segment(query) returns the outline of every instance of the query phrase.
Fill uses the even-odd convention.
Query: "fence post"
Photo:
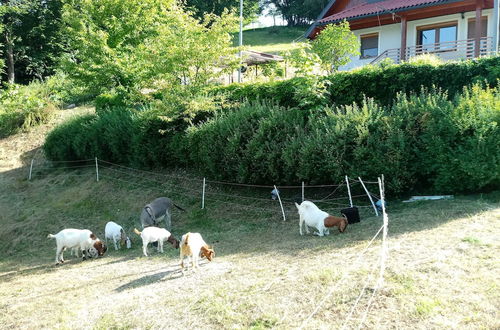
[[[95,158],[96,174],[96,180],[98,183],[99,179],[99,175],[98,166],[98,160],[96,156]]]
[[[31,161],[31,162],[29,174],[29,176],[28,180],[31,180],[32,176],[32,171],[34,160],[33,158]]]
[[[276,190],[278,198],[281,208],[283,216],[283,221],[286,221],[286,219],[285,215],[284,210],[280,196],[279,191],[276,186],[277,185],[274,185],[274,189]]]
[[[304,183],[302,180],[302,203],[304,200]]]
[[[383,181],[384,179],[382,175],[382,179],[378,178],[381,202],[382,206],[383,222],[383,235],[382,239],[381,260],[380,271],[379,278],[377,286],[382,286],[384,282],[384,277],[385,267],[387,256],[387,245],[388,223],[388,218],[385,207],[385,189]]]
[[[204,209],[205,201],[205,192],[206,180],[207,179],[203,178],[202,196],[202,204],[201,208]]]
[[[345,178],[347,186],[349,198],[350,203],[350,207],[353,207],[353,205],[351,193],[350,189],[348,176],[346,174]]]
[[[365,185],[360,177],[358,177],[359,180],[364,189],[367,194],[372,205],[375,212],[376,216],[378,216],[378,211],[375,205],[371,196],[371,195],[367,189]]]

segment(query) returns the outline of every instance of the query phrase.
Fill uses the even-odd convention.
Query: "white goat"
[[[155,227],[147,227],[141,232],[134,228],[134,231],[136,234],[141,236],[143,243],[143,255],[148,256],[147,252],[147,248],[148,244],[154,242],[158,242],[158,248],[157,246],[158,252],[163,253],[163,245],[164,241],[170,242],[175,248],[179,248],[179,242],[170,232],[163,228]]]
[[[105,229],[105,240],[112,239],[114,244],[115,250],[118,250],[119,246],[126,244],[127,249],[131,248],[131,243],[130,238],[126,236],[125,232],[121,226],[112,221],[110,221],[106,224]],[[118,240],[120,244],[118,246],[117,244]]]
[[[56,252],[56,257],[55,261],[56,265],[64,262],[63,253],[65,249],[69,249],[78,248],[81,252],[82,250],[83,260],[85,260],[89,249],[94,248],[97,250],[99,256],[103,256],[107,249],[107,248],[91,231],[86,229],[82,230],[78,229],[64,229],[55,235],[50,234],[46,237],[51,238],[55,238],[57,247]]]
[[[188,232],[182,236],[180,250],[181,269],[184,274],[184,257],[192,258],[192,270],[195,271],[198,267],[198,263],[200,255],[205,256],[211,262],[215,254],[213,248],[210,248],[199,233],[192,233]],[[189,259],[188,262],[189,265]]]
[[[300,219],[299,222],[299,231],[300,235],[303,235],[302,228],[304,221],[305,223],[305,230],[308,235],[309,233],[308,226],[315,227],[318,231],[317,235],[322,236],[329,235],[329,230],[325,226],[325,219],[330,216],[328,213],[321,210],[313,203],[309,201],[303,201],[299,206],[296,202],[295,205],[297,207]]]

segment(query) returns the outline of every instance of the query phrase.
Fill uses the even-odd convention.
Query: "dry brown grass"
[[[204,211],[199,210],[199,197],[177,194],[176,199],[188,212],[174,212],[174,234],[178,236],[187,231],[199,231],[209,243],[215,243],[216,259],[210,263],[204,260],[199,271],[182,276],[178,264],[178,252],[168,245],[163,256],[150,249],[151,258],[142,257],[138,236],[133,237],[133,250],[110,251],[104,258],[82,262],[66,254],[67,264],[54,266],[55,243],[45,238],[48,232],[55,232],[65,227],[87,227],[102,236],[105,222],[112,220],[123,224],[128,231],[138,224],[138,213],[144,202],[160,193],[156,187],[142,187],[104,179],[96,184],[91,168],[72,172],[57,170],[27,182],[25,170],[16,170],[40,143],[32,139],[30,147],[15,141],[23,135],[0,141],[1,148],[16,146],[7,152],[13,159],[2,165],[0,193],[0,298],[0,328],[49,328],[108,329],[188,328],[205,329],[221,328],[286,329],[303,326],[307,329],[333,329],[341,327],[367,278],[373,278],[346,328],[358,328],[373,290],[378,269],[371,273],[378,260],[381,247],[378,239],[356,263],[357,256],[381,225],[381,218],[365,215],[361,223],[349,226],[345,234],[333,233],[328,237],[298,236],[298,217],[283,222],[276,211],[261,217],[257,211],[237,212],[232,204],[212,204]],[[498,262],[500,230],[500,206],[496,195],[457,198],[453,200],[402,204],[395,201],[390,204],[389,254],[384,287],[377,292],[363,328],[376,329],[499,329],[500,282]],[[315,307],[329,293],[319,312],[303,324]],[[289,207],[290,216],[296,211]],[[77,173],[84,176],[69,176]]]

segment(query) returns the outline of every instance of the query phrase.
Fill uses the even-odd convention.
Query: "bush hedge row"
[[[226,86],[219,86],[210,91],[214,94],[225,94],[231,101],[271,99],[279,105],[287,107],[309,107],[313,105],[348,105],[354,102],[361,104],[365,97],[373,98],[382,105],[390,105],[396,97],[399,92],[409,93],[419,91],[422,86],[428,88],[435,86],[447,92],[450,97],[460,93],[464,86],[469,86],[478,82],[485,83],[490,87],[496,86],[497,82],[500,77],[500,57],[487,58],[437,65],[421,63],[406,63],[398,65],[366,66],[356,71],[340,72],[324,77],[298,77],[289,80],[247,84],[234,84]]]
[[[304,181],[311,183],[339,183],[345,174],[355,177],[373,178],[382,173],[386,174],[387,189],[392,193],[403,193],[413,191],[446,193],[476,191],[500,186],[500,87],[486,88],[476,85],[451,98],[447,92],[434,89],[409,94],[399,93],[392,105],[381,105],[367,97],[358,104],[335,106],[318,106],[307,109],[299,107],[287,107],[268,101],[255,101],[242,104],[238,109],[200,115],[200,120],[189,119],[185,116],[167,116],[155,109],[139,111],[117,108],[80,118],[57,128],[48,136],[45,146],[46,155],[51,159],[85,159],[96,156],[111,161],[152,167],[181,166],[195,169],[208,177],[239,182],[289,184]]]

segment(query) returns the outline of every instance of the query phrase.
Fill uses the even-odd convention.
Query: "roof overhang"
[[[441,11],[443,7],[451,4],[455,8],[449,13],[474,10],[476,1],[474,0],[441,0],[429,3],[410,6],[386,10],[381,6],[379,11],[353,17],[342,18],[337,20],[321,21],[326,18],[323,18],[335,3],[335,0],[332,0],[325,8],[315,21],[306,32],[304,36],[307,38],[312,39],[321,31],[324,26],[340,22],[345,19],[350,23],[352,31],[353,30],[364,28],[372,26],[392,24],[396,23],[394,19],[394,14],[408,13],[408,20],[439,16],[435,13],[442,15]],[[485,0],[484,8],[489,8],[492,3],[488,0]],[[458,3],[464,3],[472,8],[463,7]],[[432,11],[432,7],[436,7],[436,11]],[[422,10],[426,11],[425,15]],[[367,23],[371,20],[371,24]]]
[[[362,15],[334,20],[329,21],[325,20],[317,24],[321,26],[329,24],[336,23],[343,21],[344,19],[348,21],[353,21],[366,18],[373,17],[386,14],[399,13],[411,10],[414,10],[424,8],[437,6],[450,3],[458,2],[462,2],[465,0],[441,0],[441,1],[405,7],[392,10],[388,10],[383,8],[384,7],[379,7],[380,11]]]

